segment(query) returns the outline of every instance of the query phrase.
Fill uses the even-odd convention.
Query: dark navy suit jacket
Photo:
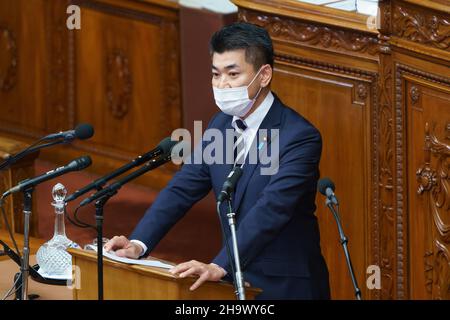
[[[279,144],[279,171],[273,175],[261,175],[262,163],[250,164],[248,155],[233,198],[233,206],[236,213],[237,239],[242,268],[245,280],[254,286],[264,290],[256,298],[263,299],[328,299],[330,295],[327,267],[321,253],[319,232],[315,209],[315,199],[322,145],[319,131],[309,122],[293,110],[287,107],[276,97],[259,129],[268,129],[267,139],[254,140],[258,146],[270,150],[270,143],[278,138]],[[184,164],[165,188],[161,191],[156,200],[136,227],[130,238],[144,242],[148,246],[147,255],[176,222],[180,220],[193,204],[204,197],[212,188],[217,198],[227,176],[232,168],[231,164],[204,164]],[[232,129],[232,117],[220,112],[213,117],[208,127],[221,130],[225,136],[226,129]],[[231,269],[224,246],[212,262],[222,266],[228,273],[227,278],[230,279]],[[223,222],[226,232],[229,233],[225,204],[221,209]],[[270,137],[271,129],[278,129],[278,137]],[[209,142],[202,142],[204,148]]]

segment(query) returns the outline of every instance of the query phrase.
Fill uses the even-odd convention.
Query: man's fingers
[[[183,272],[189,269],[191,267],[188,265],[184,264],[182,265],[178,265],[170,269],[169,272],[171,272],[173,274],[177,274],[181,272]]]
[[[169,270],[172,274],[175,274],[183,272],[196,265],[197,263],[196,261],[192,260],[193,261],[186,262],[179,264],[173,268]]]
[[[127,257],[128,253],[128,249],[120,249],[116,251],[115,250],[115,254],[120,257]]]
[[[116,255],[120,257],[124,257],[129,258],[136,259],[139,257],[136,252],[135,248],[130,246],[130,247],[124,249],[120,249],[116,251],[115,252]]]
[[[104,249],[106,251],[110,251],[112,248],[114,244],[114,239],[111,239],[105,244]]]
[[[126,237],[122,236],[116,236],[114,237],[106,243],[104,247],[105,251],[109,251],[119,249],[125,248],[129,244],[129,240]]]
[[[179,278],[184,278],[188,276],[194,275],[198,275],[200,277],[196,281],[190,288],[191,292],[196,289],[206,281],[210,280],[213,281],[218,281],[223,275],[223,273],[218,266],[214,265],[207,265],[194,260],[188,262],[182,263],[169,270],[173,274],[179,274]]]
[[[179,274],[179,277],[183,278],[194,274],[198,274],[199,275],[203,273],[204,272],[202,268],[194,266],[183,272]]]
[[[204,272],[190,288],[191,292],[192,291],[196,289],[201,285],[207,280],[208,280],[209,274],[208,272]]]

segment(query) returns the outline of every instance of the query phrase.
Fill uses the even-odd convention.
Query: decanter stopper
[[[56,208],[54,209],[64,210],[65,204],[65,199],[67,194],[67,190],[63,184],[59,183],[58,183],[53,187],[52,192],[52,196],[54,200],[55,201],[51,204]]]

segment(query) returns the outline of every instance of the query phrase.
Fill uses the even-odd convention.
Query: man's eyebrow
[[[233,64],[226,66],[225,69],[228,70],[236,68],[238,68],[240,67],[236,64]],[[212,69],[217,70],[219,70],[219,68],[215,67],[217,66],[212,65]]]

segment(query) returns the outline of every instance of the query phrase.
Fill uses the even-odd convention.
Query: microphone
[[[134,179],[149,171],[154,169],[170,161],[172,157],[171,155],[173,147],[180,143],[183,145],[187,144],[182,141],[180,142],[174,142],[169,139],[172,142],[164,147],[166,147],[170,145],[170,149],[168,150],[165,148],[160,150],[166,151],[160,156],[156,159],[152,159],[146,164],[142,167],[138,169],[114,183],[103,189],[99,191],[87,198],[80,202],[79,207],[85,206],[95,200],[102,198],[106,196],[111,196],[117,193],[120,188],[125,184]],[[167,138],[163,140],[167,142]],[[183,147],[180,151],[183,152]]]
[[[54,178],[62,175],[68,172],[81,170],[91,165],[92,162],[90,156],[83,156],[72,161],[68,164],[45,173],[39,176],[21,181],[18,185],[10,189],[3,194],[2,199],[12,193],[22,191],[35,186],[41,183]]]
[[[238,181],[240,178],[242,174],[242,170],[240,166],[235,166],[228,176],[226,180],[223,185],[221,192],[217,198],[217,202],[221,203],[225,200],[230,198],[231,194],[234,190]]]
[[[343,248],[352,283],[354,288],[356,300],[362,300],[361,291],[358,286],[358,284],[354,272],[347,244],[348,244],[348,239],[345,235],[342,226],[338,211],[338,201],[334,193],[335,187],[333,181],[329,178],[323,178],[318,181],[318,189],[320,193],[326,196],[326,205],[330,210],[332,212],[337,224],[340,240],[340,242]],[[336,205],[336,210],[333,205],[334,204]]]
[[[156,148],[144,154],[139,156],[133,160],[129,163],[110,173],[96,180],[82,188],[76,191],[65,199],[65,203],[72,201],[76,199],[82,195],[94,189],[99,189],[106,184],[106,182],[124,173],[129,170],[146,162],[160,155],[169,153],[170,151],[177,142],[170,139],[170,137],[166,137],[160,142]]]
[[[85,123],[75,126],[77,127],[73,130],[66,131],[47,135],[42,139],[45,140],[60,139],[64,139],[65,141],[69,141],[74,139],[78,139],[83,140],[91,138],[93,136],[94,132],[92,125]]]
[[[321,194],[327,197],[328,201],[331,201],[333,204],[338,205],[338,202],[337,198],[334,193],[335,189],[335,185],[331,179],[327,177],[323,178],[318,181],[318,189]]]
[[[83,140],[92,137],[94,133],[93,127],[89,124],[80,124],[73,130],[48,135],[40,139],[36,142],[14,155],[9,157],[4,161],[0,164],[0,170],[10,166],[26,156],[43,148],[50,147],[55,145],[62,144],[70,142],[76,138]],[[42,143],[47,140],[55,140],[50,142]]]

